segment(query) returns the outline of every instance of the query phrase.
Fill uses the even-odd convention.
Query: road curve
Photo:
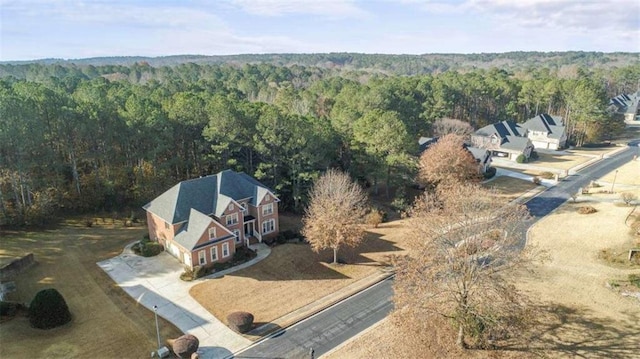
[[[234,358],[310,358],[310,348],[314,348],[314,353],[316,358],[354,336],[387,316],[393,308],[392,296],[393,296],[392,280],[388,279],[321,312],[310,318],[271,336],[240,352],[235,354]],[[523,231],[564,203],[581,188],[585,187],[594,179],[600,178],[631,160],[640,149],[629,147],[608,158],[605,158],[582,170],[578,174],[567,177],[551,188],[528,201],[526,205],[532,215],[532,219],[523,224]],[[521,245],[525,246],[524,238]]]

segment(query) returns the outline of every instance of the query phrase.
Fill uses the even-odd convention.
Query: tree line
[[[176,182],[230,168],[251,174],[278,192],[285,210],[302,211],[312,181],[329,168],[340,168],[376,192],[389,196],[389,188],[411,183],[416,174],[417,137],[431,135],[433,122],[443,117],[458,118],[476,128],[510,118],[521,122],[543,111],[562,116],[568,121],[573,142],[597,141],[611,135],[621,121],[605,111],[609,98],[622,92],[632,92],[640,73],[640,65],[611,69],[578,69],[570,73],[541,68],[516,73],[494,68],[411,76],[397,76],[359,70],[337,72],[326,68],[261,64],[236,66],[186,64],[158,67],[138,62],[130,66],[114,65],[81,67],[37,64],[24,65],[24,76],[4,76],[0,81],[0,225],[42,224],[56,212],[110,211],[139,207]]]

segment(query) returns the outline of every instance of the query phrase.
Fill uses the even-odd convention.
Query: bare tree
[[[621,198],[626,205],[629,206],[634,201],[638,198],[636,194],[631,192],[624,192],[622,193],[621,194]]]
[[[418,180],[422,185],[429,185],[436,186],[443,182],[468,182],[466,181],[477,182],[480,178],[480,169],[479,165],[473,156],[464,146],[464,142],[461,136],[453,134],[449,134],[442,137],[434,144],[424,151],[420,158]]]
[[[435,137],[444,136],[450,134],[454,134],[465,137],[469,135],[474,132],[473,127],[468,123],[461,120],[449,118],[442,118],[434,121],[432,128]]]
[[[367,196],[360,186],[352,181],[349,175],[337,170],[330,169],[315,182],[310,192],[310,201],[304,216],[302,233],[311,244],[312,249],[317,252],[323,249],[333,249],[334,255],[333,264],[337,263],[337,251],[342,246],[356,246],[361,242],[364,236],[363,220],[366,210]]]
[[[524,232],[520,224],[528,218],[528,212],[524,206],[507,204],[497,200],[495,194],[474,184],[459,184],[454,186],[439,187],[434,194],[426,193],[416,201],[411,212],[410,225],[414,230],[413,249],[409,256],[398,258],[394,298],[396,315],[415,321],[429,321],[435,318],[446,318],[454,327],[457,334],[456,343],[461,347],[490,347],[490,342],[516,335],[531,321],[526,308],[526,300],[509,281],[509,274],[513,268],[526,268],[525,264],[533,258],[533,253],[526,249],[522,250]]]

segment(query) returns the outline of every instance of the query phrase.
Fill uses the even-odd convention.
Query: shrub
[[[381,213],[377,209],[373,209],[365,218],[366,224],[374,228],[377,228],[382,221],[383,218]]]
[[[517,156],[516,161],[518,163],[525,163],[526,161],[526,157],[523,155],[525,154],[521,154]]]
[[[227,321],[229,328],[239,333],[246,333],[252,328],[254,317],[251,313],[239,311],[231,313],[227,317]]]
[[[537,176],[536,176],[532,178],[532,182],[537,185],[540,185],[541,183],[541,178]]]
[[[591,181],[590,183],[590,187],[593,188],[598,188],[603,186],[598,183],[594,181]]]
[[[14,317],[17,313],[18,309],[22,309],[22,305],[19,303],[11,302],[0,301],[0,316],[5,316]]]
[[[278,244],[285,244],[287,242],[287,238],[285,237],[283,233],[279,233],[276,237],[275,240],[277,243]]]
[[[627,192],[625,192],[621,194],[621,198],[626,205],[630,205],[633,201],[637,200],[637,195],[633,194],[635,193]]]
[[[187,267],[186,266],[183,272],[180,276],[180,279],[184,281],[192,281],[195,279],[194,276],[194,272],[191,268]]]
[[[589,214],[596,213],[597,211],[594,207],[590,206],[583,206],[578,209],[578,213],[583,214]]]
[[[67,305],[63,297],[56,289],[51,288],[39,291],[31,302],[29,309],[29,320],[32,327],[43,329],[49,329],[63,325],[71,321],[71,314]]]
[[[551,172],[546,171],[539,174],[540,177],[546,179],[552,179],[556,176]]]
[[[93,226],[94,222],[93,219],[89,218],[85,219],[84,222],[85,226],[89,228]]]
[[[286,230],[280,233],[286,240],[290,240],[296,238],[298,235],[295,231],[291,230]]]
[[[193,275],[194,279],[197,279],[207,275],[207,268],[204,266],[195,266],[193,270]]]
[[[498,170],[494,167],[489,167],[485,173],[483,175],[485,179],[489,179],[492,178],[496,175],[497,171]]]
[[[639,288],[640,288],[640,275],[634,274],[629,274],[628,277],[628,279],[630,283],[631,284]]]
[[[537,160],[539,157],[538,153],[536,151],[532,151],[530,155],[530,159],[533,160]]]
[[[157,255],[164,250],[163,246],[157,242],[147,239],[143,238],[142,240],[132,246],[132,250],[137,254],[144,257],[151,257]]]

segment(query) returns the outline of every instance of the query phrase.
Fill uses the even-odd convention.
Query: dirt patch
[[[120,225],[95,225],[91,228],[85,228],[81,219],[65,221],[59,228],[40,231],[2,232],[2,245],[0,249],[0,258],[18,257],[28,253],[34,253],[37,263],[34,267],[27,269],[15,279],[17,290],[8,295],[9,300],[28,303],[39,290],[52,287],[57,289],[65,298],[73,317],[72,322],[56,329],[44,331],[31,328],[26,317],[19,316],[0,325],[0,358],[35,358],[54,357],[77,358],[114,358],[147,357],[157,345],[154,314],[138,304],[120,288],[97,266],[96,262],[112,257],[120,253],[126,244],[142,237],[146,230],[142,227],[124,228]],[[162,338],[174,338],[183,334],[168,322],[161,320],[160,325]]]
[[[324,251],[318,254],[314,253],[307,244],[287,244],[274,247],[269,257],[253,266],[217,279],[211,279],[192,288],[190,294],[202,305],[223,322],[228,314],[235,311],[244,311],[254,314],[256,326],[265,324],[317,300],[378,271],[388,264],[391,255],[403,253],[408,229],[403,225],[404,220],[381,224],[379,228],[370,230],[364,243],[357,248],[341,250],[338,255],[343,264],[336,265],[330,264],[333,258],[331,251]]]
[[[500,197],[505,198],[510,201],[519,197],[529,191],[537,187],[533,182],[507,176],[500,176],[489,182],[483,184],[483,187],[493,189],[495,189]]]

